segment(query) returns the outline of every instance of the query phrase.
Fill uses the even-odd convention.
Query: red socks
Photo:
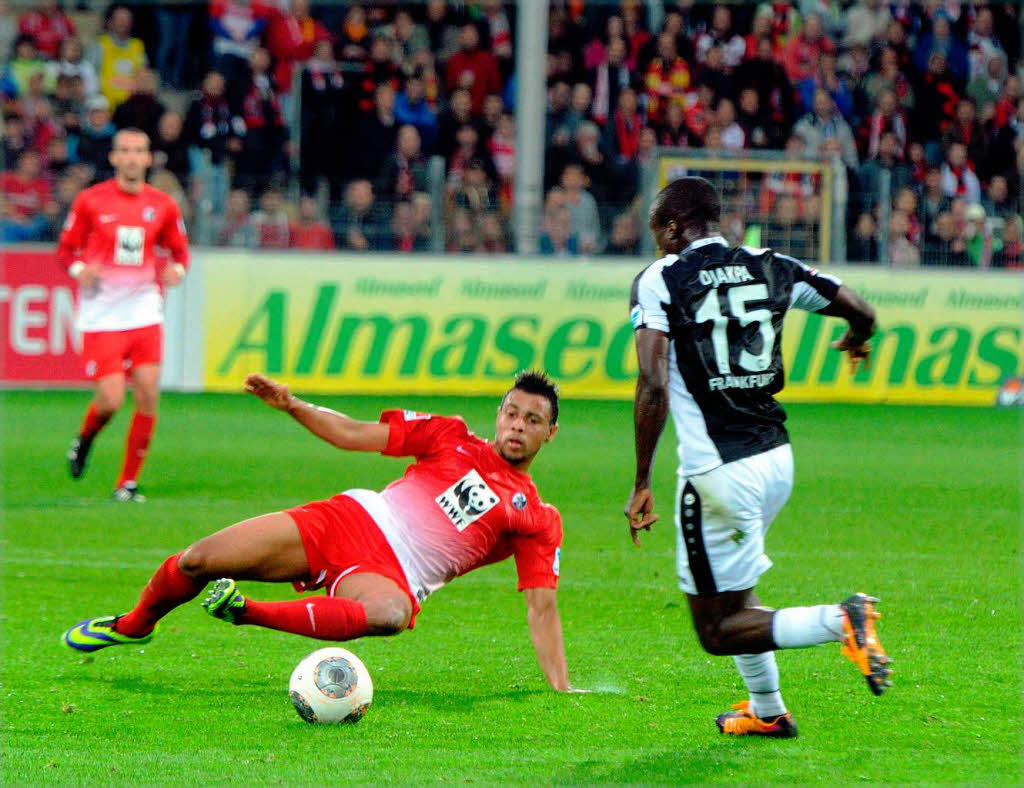
[[[101,415],[97,412],[95,405],[91,403],[86,412],[80,429],[79,436],[81,441],[91,442],[104,426],[109,422],[113,415],[113,413]]]
[[[157,621],[176,607],[196,597],[206,585],[206,581],[198,581],[185,574],[178,565],[180,553],[167,558],[145,587],[135,608],[117,620],[116,629],[119,633],[133,637],[139,637],[149,633],[154,627]]]
[[[281,602],[257,602],[247,599],[244,614],[239,617],[237,623],[254,625],[322,640],[337,641],[355,639],[368,633],[368,627],[365,609],[361,602],[341,597],[310,597]]]
[[[156,417],[142,414],[136,411],[133,415],[127,439],[123,467],[115,487],[119,487],[128,482],[136,482],[147,452],[148,446],[155,427]]]

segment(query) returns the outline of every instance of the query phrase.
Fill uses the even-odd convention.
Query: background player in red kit
[[[127,127],[114,136],[110,158],[116,176],[80,192],[73,204],[58,244],[58,260],[80,284],[76,324],[81,332],[86,373],[95,383],[95,394],[67,456],[72,478],[81,477],[93,440],[124,402],[126,379],[131,380],[135,409],[128,434],[123,465],[113,495],[119,501],[144,501],[136,483],[156,423],[162,350],[163,288],[181,283],[189,262],[187,239],[179,208],[169,195],[145,183],[146,172],[152,162],[148,135],[140,130]],[[170,264],[162,264],[157,255],[158,246],[170,254]]]
[[[233,579],[219,579],[203,603],[209,614],[236,624],[250,624],[336,642],[368,635],[392,635],[412,627],[422,600],[452,579],[484,565],[515,557],[519,589],[525,592],[529,631],[543,673],[554,690],[570,691],[556,596],[563,526],[557,509],[542,502],[527,472],[535,455],[557,432],[558,400],[555,386],[541,373],[520,374],[500,404],[493,443],[473,435],[462,420],[399,410],[384,411],[378,423],[362,422],[294,398],[287,387],[259,375],[249,375],[245,388],[271,406],[285,411],[318,437],[340,448],[416,458],[402,477],[380,492],[354,489],[321,501],[243,521],[205,538],[166,560],[146,586],[136,607],[125,615],[87,619],[64,633],[65,644],[82,651],[93,651],[113,645],[148,643],[158,620],[175,607],[196,597],[215,577],[294,583],[299,591],[326,587],[328,595],[282,602],[258,602],[242,597]]]

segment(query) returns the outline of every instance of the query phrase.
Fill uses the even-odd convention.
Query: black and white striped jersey
[[[772,250],[729,246],[721,236],[698,240],[677,255],[668,255],[644,269],[634,280],[631,299],[631,318],[634,329],[647,328],[667,333],[670,341],[669,374],[670,405],[679,443],[680,473],[695,476],[732,461],[764,452],[788,442],[784,410],[773,397],[784,385],[781,343],[784,313],[793,306],[815,312],[833,302],[841,281]]]

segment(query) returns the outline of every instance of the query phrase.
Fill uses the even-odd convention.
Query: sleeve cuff
[[[68,268],[68,274],[73,278],[77,278],[80,273],[85,267],[85,263],[81,261],[74,261]]]

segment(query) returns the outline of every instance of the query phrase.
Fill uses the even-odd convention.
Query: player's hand
[[[638,547],[642,546],[638,535],[640,531],[650,531],[651,526],[660,519],[658,515],[654,513],[654,502],[653,493],[650,487],[634,488],[625,508],[624,513],[629,522],[630,533],[632,541]]]
[[[862,363],[865,369],[869,369],[872,347],[870,341],[861,339],[848,330],[843,337],[831,343],[831,348],[847,353],[849,366],[851,374],[855,374]]]
[[[179,264],[172,264],[164,267],[161,277],[164,285],[168,287],[172,287],[176,286],[182,282],[184,277],[184,268]]]
[[[256,396],[273,408],[281,410],[287,410],[291,404],[293,399],[288,386],[260,374],[249,374],[246,379],[244,390]]]
[[[84,288],[90,288],[96,285],[100,281],[102,268],[100,264],[96,263],[87,264],[80,270],[75,278],[78,283]]]

